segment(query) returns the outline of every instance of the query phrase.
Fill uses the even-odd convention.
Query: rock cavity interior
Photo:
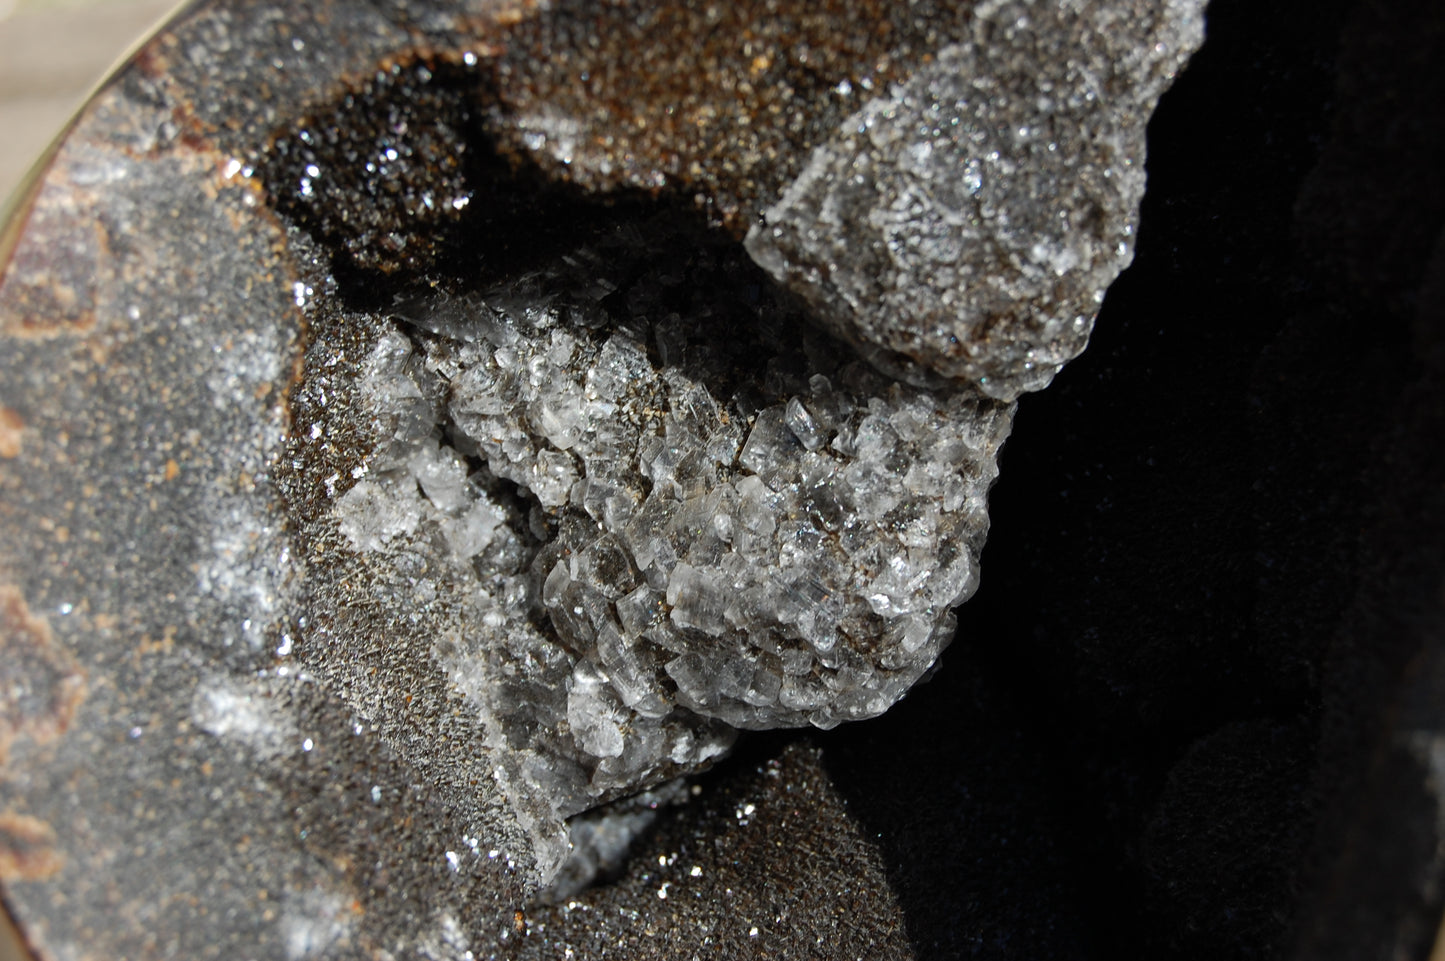
[[[1142,186],[1143,118],[1201,35],[1199,0],[1172,0],[1144,15],[1131,3],[1080,5],[1019,2],[977,3],[961,42],[946,44],[868,100],[810,158],[744,239],[735,221],[705,227],[706,197],[571,185],[560,188],[512,148],[508,115],[485,105],[517,77],[484,79],[474,57],[449,66],[393,65],[364,90],[277,141],[264,167],[281,212],[331,263],[313,277],[318,289],[340,289],[297,393],[297,438],[350,437],[323,458],[298,441],[299,489],[326,488],[322,508],[295,507],[299,525],[416,594],[390,597],[394,622],[417,624],[418,636],[396,640],[463,700],[531,844],[537,880],[584,884],[649,817],[630,801],[608,823],[584,814],[655,787],[660,804],[680,796],[665,785],[722,757],[741,730],[832,725],[882,714],[932,668],[955,628],[951,610],[974,592],[988,521],[986,501],[1019,392],[1042,387],[1084,344],[1104,290],[1128,260]],[[410,699],[336,653],[360,636],[297,645],[361,710],[411,724]],[[365,596],[336,595],[321,622],[365,625]],[[364,343],[364,358],[343,383],[329,370]]]
[[[403,297],[367,363],[361,395],[388,432],[356,484],[335,500],[334,521],[355,551],[382,551],[431,537],[474,579],[472,628],[448,659],[448,669],[522,777],[565,817],[705,766],[730,748],[736,730],[835,724],[880,715],[930,669],[954,631],[952,608],[973,593],[987,526],[986,499],[1013,407],[969,391],[921,389],[891,380],[801,319],[729,237],[696,231],[666,213],[610,232],[530,273],[462,295],[431,293]]]

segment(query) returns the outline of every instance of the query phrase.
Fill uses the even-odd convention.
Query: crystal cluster
[[[583,747],[601,757],[618,755],[630,714],[663,718],[679,706],[742,728],[835,724],[882,713],[929,667],[952,629],[950,609],[972,592],[997,447],[1009,422],[1006,410],[955,392],[937,394],[887,383],[859,364],[801,365],[808,378],[776,374],[784,395],[755,409],[742,398],[717,397],[679,361],[697,341],[715,351],[704,321],[673,317],[649,329],[591,332],[582,306],[568,319],[555,309],[495,313],[479,341],[445,352],[460,369],[451,380],[451,413],[461,434],[477,446],[493,474],[517,482],[557,515],[557,533],[540,556],[541,601],[562,643],[588,663],[574,678],[574,692],[610,688],[627,710],[604,723],[593,718],[581,731]],[[772,357],[758,362],[781,368],[796,358]],[[659,364],[648,358],[648,340],[658,345]]]
[[[672,257],[660,251],[695,242],[653,226],[645,243],[626,229],[523,280],[456,297],[428,294],[398,304],[398,328],[376,346],[367,377],[366,396],[387,417],[384,444],[336,506],[338,528],[359,550],[385,550],[394,540],[433,537],[476,579],[477,627],[452,660],[451,673],[490,719],[523,778],[552,798],[563,817],[698,767],[727,750],[735,730],[836,724],[885,712],[931,667],[953,631],[952,608],[974,591],[987,524],[986,499],[1013,407],[966,391],[920,389],[892,381],[762,292],[755,270],[730,241]]]
[[[1014,1],[980,4],[971,42],[947,45],[910,77],[848,118],[831,140],[817,147],[802,173],[749,232],[746,246],[760,265],[812,303],[817,320],[853,342],[883,368],[919,381],[944,377],[976,384],[988,395],[1008,399],[1045,386],[1086,344],[1105,289],[1133,258],[1133,232],[1144,187],[1144,127],[1160,94],[1202,39],[1202,0],[1169,0],[1163,3],[1071,4]]]

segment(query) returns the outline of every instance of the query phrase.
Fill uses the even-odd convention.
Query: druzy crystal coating
[[[970,38],[944,47],[908,79],[864,105],[811,153],[807,166],[749,231],[746,246],[760,264],[814,305],[819,323],[850,340],[879,365],[916,381],[944,377],[1006,400],[1046,386],[1062,366],[1085,348],[1104,291],[1133,258],[1134,227],[1144,190],[1144,128],[1158,98],[1202,38],[1201,4],[1191,0],[1146,4],[980,3]]]

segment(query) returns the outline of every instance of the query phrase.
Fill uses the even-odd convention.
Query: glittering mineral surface
[[[832,137],[814,149],[806,167],[748,233],[747,247],[758,262],[813,304],[820,322],[856,343],[881,364],[918,376],[920,370],[978,385],[987,395],[1009,399],[1043,386],[1086,345],[1103,292],[1130,260],[1144,182],[1144,125],[1164,88],[1202,38],[1202,4],[1189,0],[1160,4],[980,4],[969,41],[942,47],[930,61],[846,118]]]
[[[216,0],[188,6],[89,104],[0,242],[0,894],[40,958],[918,958],[1416,956],[1438,920],[1439,689],[1440,281],[1437,125],[1439,23],[1361,2],[1358,32],[1340,33],[1347,1],[1211,4],[1210,40],[1153,122],[1150,229],[1136,231],[1145,121],[1200,35],[1200,2],[553,4]],[[991,490],[1018,393],[1042,386],[1089,335],[1095,309],[1139,242],[1140,267],[1111,289],[1100,346],[1019,412],[999,488]]]
[[[1010,424],[1011,406],[966,391],[918,389],[892,382],[777,302],[737,246],[649,222],[568,254],[533,275],[462,298],[431,296],[402,302],[363,366],[358,394],[364,416],[387,427],[330,515],[351,550],[387,554],[424,545],[469,584],[470,624],[445,658],[448,671],[563,816],[703,765],[727,750],[735,730],[811,725],[822,728],[883,713],[932,665],[954,630],[952,608],[975,589],[997,452]]]

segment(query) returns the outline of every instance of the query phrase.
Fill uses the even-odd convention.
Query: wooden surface
[[[7,196],[95,84],[138,38],[176,6],[177,0],[18,0],[0,0],[0,200]]]

